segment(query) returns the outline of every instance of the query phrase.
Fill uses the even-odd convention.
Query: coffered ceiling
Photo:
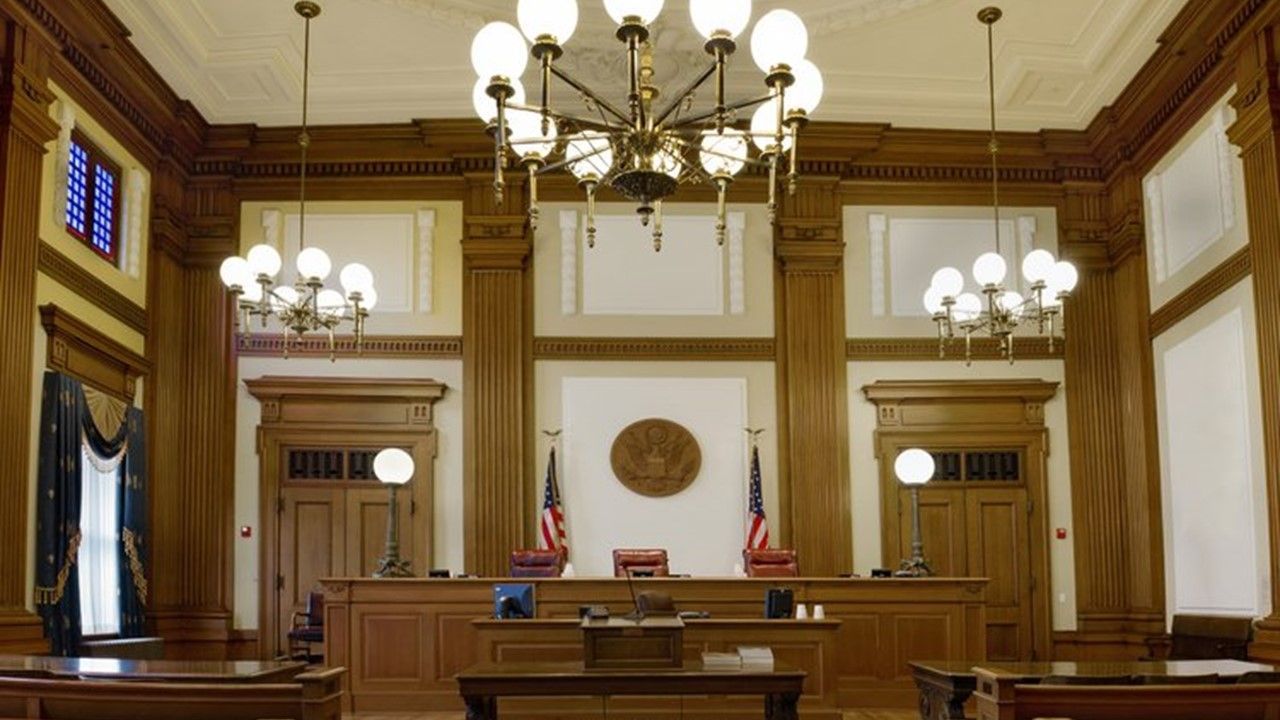
[[[979,128],[987,125],[985,33],[974,14],[991,0],[755,0],[754,18],[773,7],[790,7],[804,18],[812,34],[809,55],[825,73],[827,92],[815,119],[889,122],[901,126]],[[470,97],[475,78],[468,49],[473,32],[489,20],[515,21],[515,0],[321,0],[323,14],[312,23],[312,119],[318,123],[390,123],[420,118],[472,116]],[[1003,0],[1004,18],[996,27],[996,76],[998,109],[1002,129],[1081,128],[1105,105],[1111,102],[1156,48],[1158,38],[1187,0]],[[211,123],[297,124],[301,91],[302,20],[292,12],[292,0],[104,0],[133,34],[132,40],[178,93],[190,99]],[[600,1],[580,0],[580,23],[561,63],[589,84],[618,96],[623,59]],[[707,62],[688,16],[688,0],[669,0],[655,27],[655,68],[660,84],[675,87]],[[734,98],[761,92],[762,76],[752,62],[745,36],[728,83]],[[532,90],[536,76],[527,72],[524,83]]]

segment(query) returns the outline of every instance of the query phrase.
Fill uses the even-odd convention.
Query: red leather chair
[[[797,577],[799,573],[796,551],[789,549],[762,548],[764,549],[744,549],[743,554],[745,571],[748,577]]]
[[[629,570],[632,575],[639,573],[648,574],[658,577],[664,577],[669,575],[668,555],[666,549],[613,549],[613,560],[615,577],[626,577]]]
[[[530,577],[561,577],[566,560],[564,551],[549,549],[524,549],[512,551],[510,557],[510,576],[515,578]]]

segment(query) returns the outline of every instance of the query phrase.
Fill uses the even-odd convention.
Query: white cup
[[[813,619],[817,620],[821,620],[825,619],[825,610],[823,605],[819,604],[815,604],[813,610]]]
[[[576,576],[576,572],[572,563],[566,562],[563,568],[561,575],[562,577],[571,578]]]
[[[741,563],[735,563],[733,567],[733,577],[746,577],[746,573],[744,567]]]
[[[801,620],[808,619],[808,610],[805,604],[801,603],[796,608],[795,619]]]

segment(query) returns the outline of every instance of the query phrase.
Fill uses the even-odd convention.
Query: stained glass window
[[[71,140],[69,157],[67,183],[66,227],[69,232],[82,240],[103,258],[113,263],[117,262],[119,249],[119,224],[120,168],[98,148],[77,132]]]

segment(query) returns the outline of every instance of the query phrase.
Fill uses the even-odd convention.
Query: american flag
[[[563,510],[556,475],[555,447],[550,452],[547,468],[538,544],[538,548],[560,550],[567,557],[568,551]]]
[[[762,485],[758,447],[753,445],[752,450],[750,474],[749,503],[747,519],[746,549],[760,549],[769,547],[769,537],[767,521],[762,496]]]

